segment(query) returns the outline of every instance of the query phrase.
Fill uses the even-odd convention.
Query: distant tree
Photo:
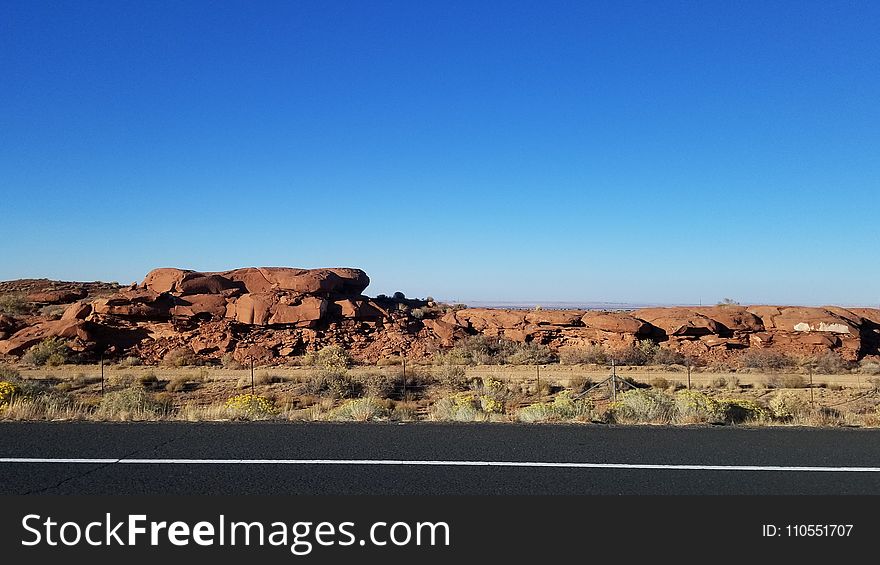
[[[406,298],[405,294],[402,292],[398,291],[393,294],[393,299],[398,300],[405,300]]]
[[[740,302],[730,298],[724,298],[716,304],[719,306],[736,306],[740,305]]]

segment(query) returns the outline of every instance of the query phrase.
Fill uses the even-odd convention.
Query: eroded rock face
[[[736,357],[751,348],[770,349],[791,355],[819,355],[832,351],[849,360],[880,354],[880,310],[868,308],[769,306],[740,306],[649,308],[629,312],[568,310],[510,310],[479,308],[441,310],[424,308],[427,302],[372,298],[362,295],[370,280],[362,270],[343,268],[310,269],[258,267],[208,273],[168,268],[152,270],[141,283],[123,289],[98,283],[66,283],[38,280],[0,282],[0,291],[28,293],[34,304],[68,303],[60,318],[40,315],[37,306],[18,316],[0,315],[0,356],[18,356],[47,337],[61,337],[83,353],[135,354],[152,363],[173,349],[188,348],[203,358],[217,358],[228,353],[240,361],[275,362],[335,343],[349,349],[356,359],[367,362],[402,353],[414,358],[430,355],[468,336],[477,335],[545,345],[552,349],[600,345],[613,352],[648,338],[669,349],[708,361],[736,362]]]

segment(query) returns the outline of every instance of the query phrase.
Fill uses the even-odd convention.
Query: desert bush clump
[[[141,366],[143,363],[139,357],[135,356],[126,356],[119,361],[118,366],[121,368],[128,368],[136,366]]]
[[[20,375],[19,371],[12,367],[7,365],[0,365],[0,380],[4,380],[6,381],[19,379]]]
[[[723,420],[728,423],[735,424],[753,422],[764,422],[769,420],[771,416],[770,411],[765,407],[752,400],[742,399],[726,399],[718,401],[720,413],[723,415]]]
[[[782,353],[764,349],[749,348],[745,353],[741,355],[739,361],[741,367],[768,370],[777,370],[786,368],[794,365],[794,360]]]
[[[613,352],[612,356],[617,364],[622,365],[641,366],[649,364],[652,361],[659,350],[659,346],[650,340],[641,340],[636,343]]]
[[[345,370],[335,369],[337,370],[321,370],[311,374],[302,382],[303,386],[303,391],[307,394],[343,399],[357,397],[361,395],[363,390],[363,382],[354,378]]]
[[[373,421],[385,418],[389,412],[386,405],[376,398],[370,397],[364,397],[350,400],[331,412],[331,418],[336,420],[365,422],[366,421]]]
[[[309,352],[304,359],[304,364],[314,366],[318,368],[330,371],[338,371],[347,369],[351,366],[352,360],[348,352],[341,345],[332,345],[323,348],[315,352]]]
[[[441,421],[460,421],[464,422],[475,421],[485,421],[489,419],[489,415],[481,409],[480,402],[476,395],[469,393],[460,393],[453,396],[442,398],[432,405],[429,413],[430,419]]]
[[[775,418],[784,421],[789,421],[806,415],[810,410],[810,406],[805,400],[790,392],[784,391],[776,394],[768,403],[771,414]]]
[[[7,381],[0,381],[0,408],[2,408],[10,403],[10,402],[17,391],[17,387],[13,384]]]
[[[235,359],[234,354],[229,351],[221,356],[220,361],[221,366],[226,369],[233,370],[239,370],[245,367],[239,361]]]
[[[803,376],[796,374],[786,374],[782,375],[770,375],[764,379],[764,383],[767,388],[805,388],[807,385],[807,381]]]
[[[570,365],[589,364],[605,364],[608,360],[608,354],[602,346],[598,345],[590,345],[592,346],[582,347],[569,346],[560,348],[558,355],[560,364]]]
[[[138,380],[139,384],[146,390],[153,390],[157,389],[159,385],[159,381],[156,375],[152,370],[140,376],[139,375]]]
[[[513,351],[509,353],[504,362],[508,364],[517,365],[538,365],[551,363],[556,360],[555,356],[547,346],[533,343],[527,343],[525,344],[517,344]]]
[[[655,389],[664,390],[670,387],[670,382],[666,379],[662,377],[656,377],[650,381],[650,386]]]
[[[181,367],[197,365],[199,361],[192,349],[188,347],[180,347],[169,350],[164,356],[161,361],[161,364],[170,367]]]
[[[614,421],[621,423],[638,423],[642,422],[663,423],[671,422],[675,414],[675,402],[672,396],[664,392],[651,389],[635,389],[623,393],[616,402],[612,403],[609,410],[613,417]]]
[[[683,365],[687,363],[687,359],[685,355],[677,351],[664,347],[658,347],[654,354],[653,358],[651,360],[652,363],[662,365]]]
[[[396,384],[394,379],[380,372],[368,372],[357,377],[364,391],[367,396],[382,399],[386,399],[393,395],[396,389]]]
[[[851,368],[851,364],[845,360],[839,355],[832,352],[828,352],[816,359],[815,364],[816,371],[821,374],[837,374],[847,372]]]
[[[44,340],[40,343],[30,348],[22,358],[22,362],[37,366],[60,366],[67,362],[70,355],[70,350],[63,339],[56,337],[52,337]]]
[[[872,375],[880,375],[880,361],[876,361],[870,360],[865,359],[860,362],[859,367],[859,371],[861,374]]]
[[[130,388],[109,392],[103,396],[95,414],[100,418],[127,420],[133,420],[154,419],[168,413],[168,406],[154,401],[143,389]]]
[[[570,388],[573,393],[577,394],[582,393],[586,391],[593,386],[593,382],[591,378],[583,376],[577,376],[570,379],[568,387]]]
[[[702,393],[691,390],[680,390],[675,395],[675,420],[680,423],[690,424],[697,423],[709,423],[720,422],[724,420],[724,414],[721,405],[714,399]]]
[[[587,421],[592,418],[594,406],[591,400],[572,398],[571,394],[564,391],[555,396],[552,402],[538,403],[520,409],[517,415],[518,419],[523,422],[546,422],[569,421]]]
[[[466,390],[469,386],[470,382],[466,375],[466,371],[464,367],[460,365],[446,363],[438,366],[434,369],[434,374],[440,384],[456,390]]]
[[[178,392],[186,390],[190,383],[190,379],[186,376],[175,376],[166,384],[165,389],[168,392]]]
[[[452,349],[446,353],[435,356],[435,363],[442,364],[477,365],[528,364],[544,364],[554,361],[553,353],[545,346],[531,343],[525,344],[519,343],[506,338],[500,338],[478,335],[467,337],[458,341]]]
[[[278,412],[274,404],[267,398],[262,396],[251,394],[240,394],[228,399],[225,403],[225,407],[237,418],[254,420],[255,419],[264,419],[272,417]]]
[[[0,295],[0,313],[10,315],[18,315],[28,313],[30,309],[27,302],[22,294],[13,293]]]

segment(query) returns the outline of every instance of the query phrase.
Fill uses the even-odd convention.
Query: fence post
[[[537,391],[538,402],[540,403],[542,400],[542,395],[540,377],[540,366],[536,365],[537,387]]]
[[[105,392],[104,361],[104,355],[102,351],[100,358],[101,385],[101,395],[103,396]]]
[[[616,359],[612,358],[612,373],[611,378],[612,400],[616,402],[617,392],[617,388],[616,365],[615,360]]]
[[[690,360],[688,360],[686,366],[687,364],[687,389],[691,391],[691,365]]]
[[[813,382],[813,368],[811,364],[809,367],[810,388],[811,406],[815,407],[814,397]]]
[[[252,357],[250,360],[251,386],[251,393],[252,397],[255,396],[255,389],[254,368],[254,361]]]

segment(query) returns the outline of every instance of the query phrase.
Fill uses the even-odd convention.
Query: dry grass
[[[412,367],[408,362],[405,389],[401,366],[355,367],[346,370],[324,371],[308,367],[281,367],[259,368],[256,375],[257,394],[267,397],[280,409],[265,417],[284,420],[321,421],[340,419],[403,421],[426,420],[477,421],[518,421],[522,408],[543,404],[552,405],[566,391],[576,395],[608,377],[608,369],[557,365],[541,368],[540,391],[534,367],[494,366],[457,366]],[[105,398],[101,397],[99,366],[67,366],[55,367],[3,367],[4,372],[24,390],[7,409],[0,410],[0,418],[34,420],[54,419],[173,420],[195,421],[243,419],[224,405],[229,398],[250,390],[250,369],[238,370],[215,367],[105,367]],[[741,422],[746,411],[731,402],[756,403],[770,411],[769,402],[783,391],[810,398],[805,374],[748,372],[720,373],[693,371],[692,386],[724,406],[726,417],[722,420],[701,414],[645,417],[621,413],[620,422],[667,421],[672,423]],[[767,421],[755,421],[750,424],[831,426],[840,425],[879,426],[880,379],[855,371],[840,375],[814,375],[815,405],[786,417],[781,412]],[[620,378],[651,385],[655,392],[674,396],[686,383],[683,373],[649,367],[618,368]],[[591,419],[601,419],[609,414],[610,388],[603,386],[586,393],[595,404]],[[557,417],[548,409],[534,408],[521,419],[532,421],[552,421]],[[113,405],[107,398],[129,390],[139,391],[132,402]],[[447,368],[452,368],[454,379],[437,378]]]

